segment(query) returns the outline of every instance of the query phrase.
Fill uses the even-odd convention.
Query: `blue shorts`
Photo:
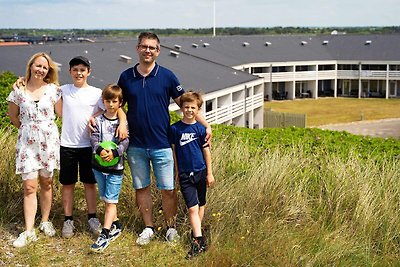
[[[185,201],[187,208],[190,208],[197,205],[202,206],[206,205],[206,190],[207,192],[206,180],[207,170],[205,169],[198,172],[184,173],[179,173],[179,179],[181,192]]]
[[[123,174],[115,174],[105,173],[92,169],[93,173],[98,185],[98,189],[100,197],[100,199],[106,202],[107,203],[118,203],[119,196],[121,188],[123,178]]]
[[[131,170],[133,185],[134,189],[140,189],[148,187],[151,183],[150,172],[150,163],[151,163],[156,181],[157,188],[163,190],[172,190],[175,188],[174,169],[174,163],[172,150],[171,148],[159,149],[147,149],[129,146],[127,150],[127,160]]]

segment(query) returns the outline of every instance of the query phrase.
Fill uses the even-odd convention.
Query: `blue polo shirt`
[[[184,90],[176,76],[169,70],[156,64],[149,76],[143,77],[137,70],[138,63],[134,66],[121,73],[118,84],[122,88],[124,101],[126,101],[128,105],[127,117],[128,121],[130,138],[130,145],[141,148],[154,149],[169,148],[170,146],[168,138],[168,134],[170,126],[169,106],[171,98],[174,99],[182,95]]]

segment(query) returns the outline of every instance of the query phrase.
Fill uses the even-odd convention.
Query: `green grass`
[[[190,229],[185,207],[181,196],[179,196],[177,227],[182,239],[174,246],[168,245],[163,238],[165,232],[159,192],[153,188],[155,221],[157,237],[149,246],[139,247],[134,243],[143,226],[135,201],[135,195],[127,169],[118,207],[120,218],[125,227],[121,237],[111,244],[104,254],[91,254],[88,248],[95,239],[87,230],[85,204],[82,185],[77,185],[74,214],[76,222],[76,236],[70,239],[62,239],[61,232],[63,217],[60,187],[56,176],[54,184],[54,200],[51,218],[57,230],[57,236],[51,239],[40,234],[40,240],[26,248],[14,249],[11,243],[23,229],[22,196],[23,196],[21,178],[14,174],[16,133],[6,129],[0,130],[0,149],[4,152],[0,164],[0,265],[9,266],[399,266],[400,258],[400,201],[400,140],[364,137],[341,132],[324,131],[316,128],[295,128],[254,130],[229,126],[215,125],[212,150],[214,175],[216,179],[216,186],[208,191],[208,204],[204,222],[210,242],[210,247],[207,253],[191,261],[184,259],[189,246]],[[397,109],[391,104],[399,100],[386,100],[379,105],[384,110]],[[321,108],[334,107],[333,99],[321,99]],[[99,201],[99,217],[104,216],[104,205]],[[292,105],[312,102],[308,101],[292,101]],[[347,104],[347,99],[343,99],[339,107]],[[37,225],[41,219],[38,212]],[[369,99],[370,103],[375,103],[375,99]]]
[[[321,98],[317,99],[302,99],[294,100],[265,102],[264,107],[275,111],[302,114],[307,114],[307,126],[316,126],[334,123],[344,123],[363,120],[373,120],[391,118],[400,118],[400,99],[394,99],[366,98],[362,99],[352,98]]]
[[[15,141],[15,134],[6,131],[0,132],[0,148],[8,151],[0,161],[0,191],[0,210],[1,214],[0,235],[0,264],[8,266],[226,266],[395,266],[400,260],[400,217],[398,213],[400,206],[400,171],[399,167],[400,141],[391,139],[369,138],[315,129],[299,129],[295,128],[255,130],[224,126],[216,126],[214,130],[213,155],[213,168],[217,183],[209,192],[204,226],[211,241],[209,252],[189,262],[184,258],[189,246],[189,225],[183,201],[179,198],[178,229],[183,238],[174,246],[168,245],[163,238],[165,233],[159,194],[154,190],[154,210],[157,232],[157,239],[146,247],[135,246],[135,239],[143,226],[136,206],[129,176],[125,177],[119,205],[119,216],[125,227],[122,236],[109,246],[105,253],[100,255],[89,253],[89,246],[95,239],[86,229],[86,218],[82,187],[78,186],[75,202],[75,214],[78,234],[69,240],[60,237],[62,222],[62,207],[58,182],[55,182],[55,197],[52,213],[52,219],[58,231],[56,238],[47,238],[40,234],[40,240],[27,248],[13,249],[11,243],[23,227],[22,203],[22,188],[20,178],[13,173],[14,150],[9,148]],[[99,215],[103,215],[103,205],[99,204]]]

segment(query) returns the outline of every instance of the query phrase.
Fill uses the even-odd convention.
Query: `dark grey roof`
[[[169,47],[173,47],[177,44],[181,46],[181,50],[202,58],[217,62],[230,66],[235,66],[248,63],[263,62],[308,61],[319,60],[357,60],[396,61],[400,60],[400,35],[290,35],[267,35],[263,36],[221,36],[213,37],[209,36],[201,37],[167,37],[162,39],[162,44]],[[370,40],[371,44],[365,45],[366,40]],[[192,43],[197,44],[197,48],[193,48]],[[202,46],[205,43],[209,43],[207,47]],[[327,45],[323,45],[324,41],[328,41]],[[244,46],[245,41],[249,46]],[[267,41],[270,45],[266,45]]]
[[[68,71],[69,67],[68,63],[70,59],[78,55],[84,55],[91,61],[92,67],[92,73],[88,80],[89,84],[102,88],[109,83],[116,83],[122,71],[134,65],[137,60],[137,55],[135,49],[136,42],[110,42],[86,43],[53,44],[22,46],[10,46],[0,47],[0,71],[9,70],[21,76],[25,75],[26,64],[29,59],[34,53],[42,51],[50,54],[53,60],[61,64],[60,81],[61,84],[72,83]],[[177,58],[170,55],[168,48],[162,48],[161,53],[157,61],[161,65],[171,69],[177,76],[185,88],[189,88],[201,91],[207,93],[231,86],[258,79],[259,78],[247,73],[235,70],[230,67],[210,62],[206,60],[182,53]],[[132,58],[132,62],[129,64],[120,60],[120,55],[125,55]]]
[[[178,77],[185,88],[192,88],[206,93],[257,79],[257,77],[244,72],[236,71],[230,67],[248,63],[269,62],[339,60],[352,60],[361,61],[365,60],[380,61],[400,61],[400,35],[327,35],[323,36],[301,35],[277,35],[269,36],[265,36],[169,37],[161,38],[162,48],[158,63],[172,70]],[[78,55],[84,55],[92,61],[92,72],[88,83],[101,88],[108,83],[115,83],[123,70],[135,64],[137,57],[135,50],[136,40],[131,41],[101,41],[93,43],[49,43],[42,45],[18,46],[0,46],[0,71],[10,70],[18,75],[24,75],[26,64],[30,56],[36,52],[43,51],[49,53],[55,61],[62,64],[60,76],[60,84],[71,83],[68,72],[68,63],[71,58]],[[120,54],[132,57],[132,63],[128,64],[119,59]],[[174,50],[180,53],[177,58],[170,55],[170,50]],[[176,50],[175,45],[180,45],[180,50]],[[197,48],[193,48],[192,44],[198,44]],[[327,45],[323,45],[324,41],[328,41]],[[207,48],[202,45],[208,43]],[[367,45],[366,41],[371,41]],[[270,45],[266,45],[267,41]]]

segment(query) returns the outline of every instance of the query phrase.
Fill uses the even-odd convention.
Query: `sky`
[[[38,1],[28,0],[0,0],[0,28],[15,28],[86,29],[125,29],[172,28],[210,28],[214,26],[214,21],[216,27],[273,27],[277,26],[312,27],[380,26],[400,26],[399,0],[98,0],[94,1],[86,0],[77,0],[73,1],[57,0]],[[215,21],[214,18],[214,2],[215,4]]]

